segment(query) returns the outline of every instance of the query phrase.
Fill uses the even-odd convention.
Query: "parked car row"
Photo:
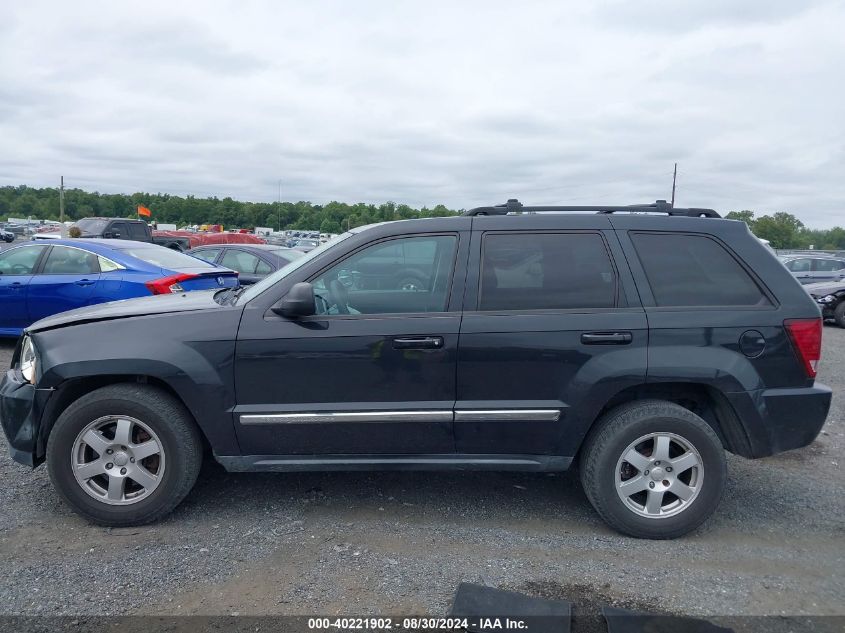
[[[232,288],[238,286],[237,272],[158,245],[128,240],[108,239],[58,239],[36,243],[28,242],[0,251],[0,336],[19,336],[24,328],[40,319],[68,310],[122,299],[212,288]]]

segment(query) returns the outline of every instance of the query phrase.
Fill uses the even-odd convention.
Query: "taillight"
[[[179,283],[199,276],[195,274],[191,274],[184,273],[177,274],[162,278],[149,281],[144,284],[150,290],[153,295],[157,295],[182,292],[183,288]]]
[[[797,354],[803,364],[808,377],[815,379],[819,360],[821,356],[821,344],[823,324],[821,317],[811,319],[789,319],[784,321],[784,325],[790,337]]]

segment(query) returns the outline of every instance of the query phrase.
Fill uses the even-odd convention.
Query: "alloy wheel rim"
[[[617,494],[627,508],[639,516],[651,519],[662,519],[677,515],[692,505],[700,492],[704,477],[703,461],[697,449],[685,438],[673,433],[658,432],[644,435],[627,446],[617,462],[614,481]]]
[[[165,466],[165,453],[159,437],[147,424],[129,416],[109,415],[94,420],[79,433],[71,448],[71,468],[76,482],[89,495],[101,502],[111,505],[129,505],[144,500],[157,489],[163,478]]]

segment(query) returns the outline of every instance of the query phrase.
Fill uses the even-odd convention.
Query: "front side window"
[[[706,236],[698,235],[659,233],[630,233],[631,238],[648,279],[657,306],[716,306],[720,307],[767,306],[771,303],[750,275],[730,253],[718,242]]]
[[[786,268],[792,272],[809,272],[811,269],[811,263],[812,263],[810,259],[803,258],[801,259],[796,259],[788,261],[785,264]]]
[[[42,274],[72,274],[83,275],[100,273],[100,268],[97,255],[83,250],[61,246],[53,246],[47,258],[43,267]]]
[[[454,235],[439,235],[402,238],[377,243],[362,250],[336,264],[313,280],[318,314],[384,314],[440,312],[446,311],[457,242]]]
[[[603,239],[598,233],[535,233],[501,234],[489,233],[484,238],[482,259],[479,309],[485,311],[553,309],[585,309],[614,307],[616,302],[616,275]]]
[[[40,246],[31,246],[11,249],[4,252],[0,253],[0,274],[7,275],[24,275],[31,274],[44,247]]]

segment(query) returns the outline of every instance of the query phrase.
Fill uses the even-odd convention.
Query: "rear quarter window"
[[[772,304],[749,273],[725,247],[717,241],[705,235],[661,233],[629,233],[645,272],[657,306],[764,307]]]

